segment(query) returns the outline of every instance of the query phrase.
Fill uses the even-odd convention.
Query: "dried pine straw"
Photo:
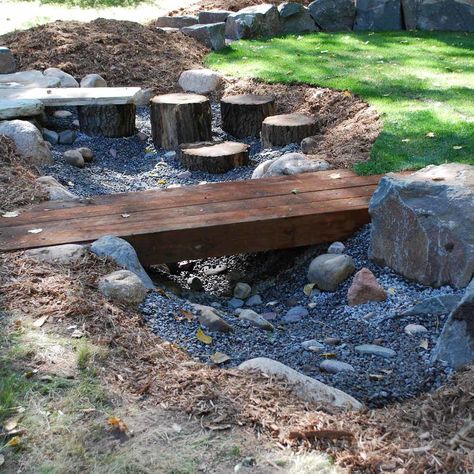
[[[248,374],[209,366],[193,361],[179,348],[153,335],[143,323],[139,314],[131,308],[109,303],[96,290],[98,279],[115,268],[111,263],[91,255],[85,257],[83,261],[68,267],[36,263],[21,253],[0,254],[0,287],[6,311],[16,309],[20,300],[22,310],[33,318],[49,314],[49,321],[43,328],[67,333],[66,327],[75,323],[96,343],[106,345],[109,349],[105,364],[104,378],[110,388],[123,390],[169,409],[184,411],[200,418],[203,426],[213,430],[225,429],[233,425],[251,426],[258,432],[300,451],[315,449],[323,450],[332,455],[338,464],[356,472],[385,472],[396,471],[402,473],[474,472],[474,428],[472,418],[474,402],[474,367],[457,374],[452,384],[432,394],[427,394],[408,402],[377,410],[345,413],[323,411],[323,407],[306,404],[295,398],[286,388],[284,383],[258,374]]]
[[[38,175],[34,167],[31,166],[16,153],[16,149],[13,141],[4,135],[0,135],[0,213],[15,210],[22,206],[42,200],[46,197],[44,193],[37,184],[35,180]]]

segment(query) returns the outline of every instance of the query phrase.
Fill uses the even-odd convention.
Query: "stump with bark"
[[[261,130],[263,120],[276,113],[275,108],[275,102],[273,97],[262,95],[245,94],[225,97],[221,99],[221,107],[222,129],[231,135],[237,138],[242,138],[250,136],[258,136]]]
[[[211,109],[209,99],[202,95],[182,93],[174,93],[154,97],[151,101],[151,121],[153,142],[157,148],[163,148],[169,150],[174,150],[178,148],[180,144],[188,143],[192,143],[211,140],[212,135],[211,124]]]
[[[318,128],[316,121],[313,117],[297,113],[293,114],[275,115],[265,119],[262,125],[261,140],[264,148],[279,146],[284,146],[293,143],[299,143],[305,138],[311,136],[316,135]]]
[[[80,128],[81,132],[90,135],[101,135],[107,137],[126,137],[134,135],[136,131],[135,124],[136,112],[136,108],[135,104],[126,104],[122,105],[97,105],[77,106],[78,112]]]
[[[180,145],[179,156],[180,160],[185,167],[190,170],[194,170],[205,171],[211,173],[224,173],[236,167],[248,165],[249,156],[248,153],[249,146],[238,142],[225,141],[220,143],[206,142]]]

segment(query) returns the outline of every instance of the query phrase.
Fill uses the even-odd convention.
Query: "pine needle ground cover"
[[[370,161],[356,165],[356,171],[362,174],[371,174],[420,168],[430,164],[441,164],[447,162],[458,162],[474,164],[474,35],[465,33],[366,32],[328,34],[322,33],[258,40],[233,42],[229,48],[211,54],[207,59],[207,65],[228,75],[258,79],[272,83],[303,83],[342,90],[359,95],[379,112],[384,123],[384,127],[372,150]]]

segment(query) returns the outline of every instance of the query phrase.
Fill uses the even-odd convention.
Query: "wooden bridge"
[[[381,176],[358,176],[347,169],[246,181],[209,184],[162,190],[99,196],[80,202],[45,202],[25,210],[16,218],[0,218],[0,251],[11,251],[70,243],[87,243],[105,235],[114,235],[124,238],[133,245],[144,265],[267,250],[288,248],[328,242],[347,238],[361,226],[369,222],[368,204]]]

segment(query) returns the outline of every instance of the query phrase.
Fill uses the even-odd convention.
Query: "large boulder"
[[[459,31],[474,32],[474,2],[471,0],[402,0],[403,12],[406,28],[424,30]]]
[[[199,12],[198,16],[198,20],[200,24],[206,24],[219,23],[226,22],[227,18],[233,12],[226,10],[210,10],[204,11]]]
[[[0,49],[0,74],[5,74],[14,73],[16,69],[16,62],[12,53],[10,49],[6,47],[2,46]]]
[[[378,31],[395,30],[399,30],[403,28],[401,9],[401,0],[358,0],[356,4],[356,16],[354,26],[354,30],[374,30]]]
[[[467,288],[464,296],[459,304],[450,315],[444,327],[434,351],[433,356],[434,360],[440,360],[446,362],[456,369],[474,362],[474,278]]]
[[[136,274],[142,281],[146,288],[154,289],[154,284],[140,263],[135,249],[126,241],[116,236],[108,235],[101,238],[92,243],[90,250],[95,254],[102,257],[107,257],[111,259],[120,266]]]
[[[327,31],[348,31],[352,30],[356,13],[355,0],[316,0],[308,6],[311,15],[315,21],[316,25],[321,29]]]
[[[22,120],[0,121],[0,135],[6,135],[14,141],[18,153],[24,158],[34,165],[43,165],[53,163],[53,159],[52,154],[47,144],[44,140],[40,131],[30,122]]]
[[[278,10],[274,5],[264,4],[263,5],[251,6],[229,15],[227,19],[225,33],[226,37],[236,40],[244,38],[253,38],[275,36],[280,32],[280,20]]]
[[[308,9],[299,3],[289,2],[285,2],[278,7],[280,15],[281,33],[286,34],[293,34],[317,31],[318,28]]]
[[[99,290],[109,299],[122,303],[134,305],[141,304],[144,300],[148,291],[139,277],[134,273],[128,270],[118,270],[101,278],[99,282]]]
[[[288,153],[277,158],[263,162],[255,169],[252,175],[252,179],[267,178],[267,177],[287,175],[293,175],[303,173],[322,171],[330,169],[329,163],[323,160],[308,159],[306,156],[300,153]]]
[[[439,166],[429,166],[408,176],[386,175],[381,181],[370,202],[369,211],[372,218],[371,240],[369,251],[370,258],[381,265],[388,266],[409,279],[415,280],[423,284],[437,287],[447,284],[457,287],[466,287],[474,274],[474,166],[452,163]]]
[[[60,82],[60,88],[75,88],[79,87],[79,83],[77,82],[73,76],[65,72],[58,68],[50,67],[52,68],[48,68],[44,71],[44,75],[58,78]]]
[[[288,389],[303,401],[316,404],[324,407],[326,405],[328,409],[335,409],[360,410],[364,407],[360,402],[341,390],[331,387],[317,380],[300,373],[277,361],[263,357],[248,360],[239,365],[239,370],[246,371],[257,371],[269,376],[282,379],[288,385]]]
[[[182,28],[181,32],[186,35],[194,38],[212,50],[219,50],[225,48],[225,22],[220,23],[206,24],[198,24]]]

